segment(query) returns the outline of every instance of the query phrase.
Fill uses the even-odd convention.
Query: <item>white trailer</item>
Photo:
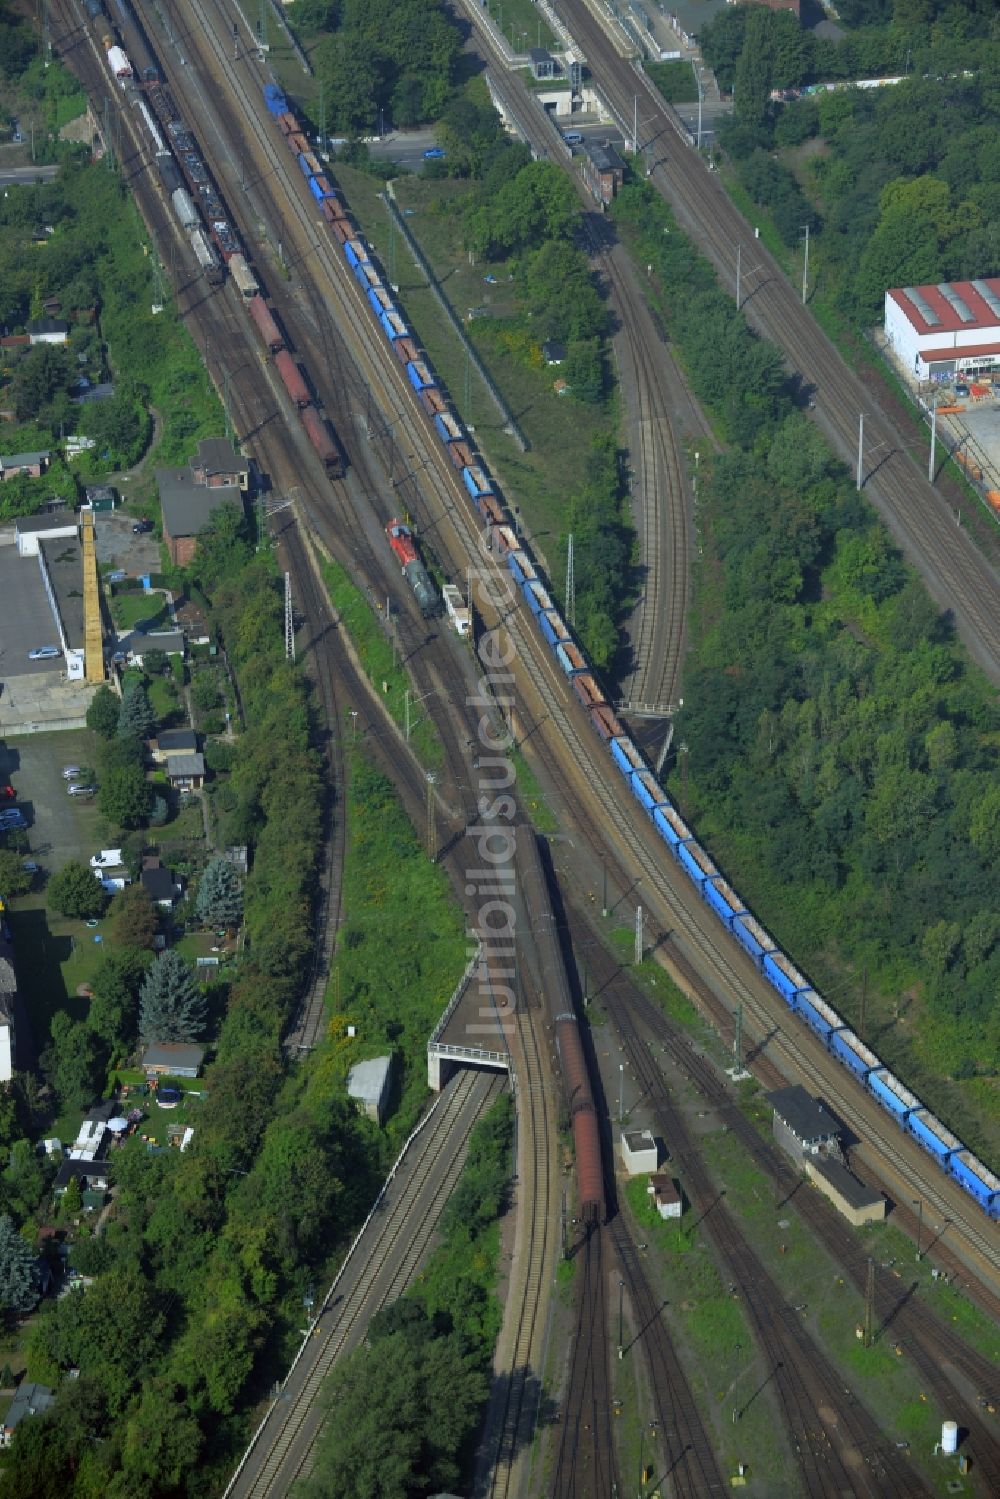
[[[253,273],[242,254],[238,252],[231,256],[228,262],[229,273],[245,301],[250,301],[259,293],[259,288]]]
[[[133,69],[128,57],[124,50],[116,45],[113,45],[107,49],[107,58],[109,67],[114,77],[122,82],[133,75]]]

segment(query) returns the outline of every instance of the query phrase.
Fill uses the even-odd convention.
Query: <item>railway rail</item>
[[[302,1358],[294,1365],[245,1459],[224,1493],[230,1499],[284,1499],[295,1482],[310,1475],[315,1459],[315,1444],[322,1418],[314,1403],[322,1381],[342,1357],[360,1342],[373,1315],[407,1288],[429,1251],[444,1206],[460,1174],[473,1126],[503,1086],[497,1074],[461,1072],[442,1096],[435,1118],[416,1139],[398,1195],[379,1207],[359,1248],[365,1259],[353,1280],[354,1258],[348,1260],[324,1301]],[[268,1453],[260,1465],[251,1461],[259,1443]]]
[[[911,442],[887,417],[859,376],[850,370],[778,266],[693,149],[684,128],[645,75],[617,53],[586,0],[557,0],[556,10],[581,47],[614,112],[626,130],[637,114],[645,121],[642,140],[655,140],[666,148],[653,166],[650,181],[671,203],[681,226],[710,257],[724,285],[735,288],[738,249],[753,250],[753,265],[743,265],[742,302],[750,322],[782,348],[790,364],[816,394],[816,417],[852,472],[856,464],[860,413],[866,417],[862,469],[865,489],[905,553],[917,567],[942,609],[952,611],[970,653],[995,682],[1000,682],[1000,652],[995,625],[1000,609],[1000,578],[964,532],[911,453]]]
[[[606,1253],[608,1229],[596,1224],[576,1248],[579,1263],[576,1292],[576,1315],[566,1396],[560,1418],[559,1440],[551,1493],[554,1499],[605,1499],[618,1492],[618,1464],[615,1457],[609,1362],[610,1348],[607,1288],[609,1269]]]
[[[659,1132],[667,1141],[691,1204],[691,1210],[703,1224],[726,1274],[736,1287],[790,1431],[805,1493],[839,1499],[844,1492],[879,1498],[916,1499],[931,1493],[903,1453],[881,1432],[871,1412],[845,1388],[841,1376],[822,1353],[743,1236],[704,1165],[684,1119],[674,1104],[628,1004],[617,1004],[619,994],[628,1000],[632,980],[599,950],[593,958],[594,976],[610,1009]]]
[[[544,684],[543,683],[543,685],[544,685]]]

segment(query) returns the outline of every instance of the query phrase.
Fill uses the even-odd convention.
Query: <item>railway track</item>
[[[910,451],[913,442],[890,422],[866,385],[847,366],[775,262],[693,150],[677,118],[642,72],[617,54],[586,0],[559,0],[555,8],[580,45],[624,130],[637,111],[646,122],[642,136],[663,142],[667,149],[652,169],[651,183],[669,200],[681,226],[709,256],[725,286],[735,288],[738,247],[743,246],[742,304],[752,324],[782,348],[791,366],[815,392],[817,420],[853,473],[857,459],[859,414],[865,413],[864,487],[904,552],[919,570],[942,610],[951,610],[971,655],[996,683],[1000,680],[1000,651],[995,624],[1000,608],[1000,579],[963,530]]]
[[[551,1493],[554,1499],[605,1499],[618,1492],[618,1465],[615,1458],[613,1422],[609,1368],[610,1344],[607,1299],[608,1265],[604,1254],[608,1230],[598,1224],[577,1247],[578,1264],[576,1296],[576,1316],[566,1397],[560,1419],[559,1441]]]
[[[445,1204],[461,1172],[472,1128],[503,1085],[498,1075],[460,1072],[441,1096],[435,1115],[412,1147],[401,1191],[379,1212],[380,1203],[357,1250],[365,1259],[352,1281],[353,1258],[348,1260],[326,1297],[315,1322],[315,1330],[285,1382],[245,1459],[224,1493],[231,1499],[262,1499],[287,1495],[294,1483],[308,1476],[315,1463],[315,1442],[323,1419],[315,1404],[320,1385],[341,1357],[359,1344],[374,1314],[405,1291],[430,1249]],[[259,1464],[252,1460],[259,1445],[266,1446],[266,1458]]]
[[[519,1108],[518,1129],[519,1159],[517,1198],[519,1219],[524,1221],[524,1238],[517,1246],[508,1304],[517,1299],[510,1342],[502,1332],[495,1376],[502,1381],[503,1394],[495,1409],[496,1424],[480,1447],[493,1446],[486,1485],[477,1485],[477,1493],[487,1493],[491,1499],[512,1499],[527,1492],[524,1481],[542,1396],[543,1347],[555,1252],[556,1179],[552,1149],[555,1138],[554,1115],[548,1073],[539,1038],[542,1022],[538,994],[522,990],[516,1018],[518,1065],[515,1072]],[[527,1014],[520,1007],[526,1001],[532,1006]]]
[[[539,673],[537,667],[537,663],[534,663],[535,669],[534,678],[536,683],[541,691],[546,686],[546,682],[544,682],[544,666]],[[453,517],[454,523],[459,526],[459,520],[457,520],[457,517]],[[462,519],[468,519],[468,517],[462,517]],[[615,800],[612,796],[612,803],[614,799]]]
[[[907,1287],[883,1265],[874,1265],[876,1326],[913,1361],[925,1389],[935,1397],[941,1409],[960,1417],[980,1480],[991,1494],[1000,1492],[1000,1430],[995,1419],[987,1423],[983,1410],[1000,1405],[1000,1373],[992,1361],[975,1350],[926,1305],[912,1301]],[[736,1104],[729,1085],[678,1027],[642,992],[635,989],[627,999],[616,997],[608,1010],[615,1024],[620,1010],[683,1071],[775,1190],[776,1197],[796,1212],[864,1296],[870,1259],[857,1235],[820,1192],[802,1189],[802,1180],[779,1149],[755,1129]],[[776,1087],[784,1081],[777,1072],[768,1081]]]
[[[619,994],[627,998],[632,981],[605,955],[594,958],[594,977],[614,1019],[659,1131],[667,1142],[691,1204],[691,1211],[705,1227],[725,1274],[737,1289],[791,1435],[805,1493],[838,1499],[845,1493],[881,1498],[916,1499],[931,1493],[907,1459],[880,1430],[873,1416],[844,1386],[841,1376],[817,1346],[740,1231],[703,1164],[681,1112],[677,1110],[627,1004],[618,1004]]]

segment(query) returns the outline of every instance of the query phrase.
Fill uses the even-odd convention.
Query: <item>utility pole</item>
[[[608,913],[608,889],[607,866],[606,858],[602,857],[602,916],[607,919]]]
[[[436,806],[434,796],[434,789],[437,778],[435,772],[426,772],[427,790],[427,802],[426,806],[427,818],[427,824],[426,828],[428,857],[434,862],[436,856],[437,841],[436,824]]]
[[[619,1111],[619,1124],[623,1124],[624,1114],[624,1064],[620,1062]]]
[[[258,22],[258,39],[262,48],[268,50],[267,27],[267,0],[260,0],[260,10]]]
[[[865,1348],[871,1348],[874,1342],[875,1304],[875,1267],[873,1258],[869,1257],[867,1264],[867,1270],[864,1317],[864,1335],[863,1344]]]
[[[637,966],[642,963],[644,946],[643,941],[643,909],[641,905],[636,907],[635,927],[634,961]]]
[[[742,1040],[743,1007],[740,1003],[734,1013],[735,1024],[734,1041],[734,1070],[737,1075],[743,1071]]]
[[[624,1282],[621,1278],[619,1281],[619,1310],[618,1347],[618,1355],[619,1361],[623,1356],[623,1304]]]
[[[638,156],[638,96],[634,94],[634,111],[633,134],[633,155]]]
[[[395,214],[390,204],[389,219],[389,276],[390,284],[394,286],[397,284],[396,262],[396,233]]]
[[[320,149],[325,151],[327,142],[326,119],[325,90],[324,83],[321,78],[318,85],[319,87],[319,125]]]
[[[935,477],[936,422],[938,399],[938,391],[935,390],[932,408],[931,437],[930,451],[928,469],[928,481],[933,485]]]
[[[230,382],[227,368],[223,364],[222,368],[223,384],[223,399],[225,432],[227,438],[231,443],[234,439],[234,429],[230,412]]]
[[[287,661],[294,663],[295,657],[294,625],[290,574],[285,572],[284,601],[285,653]]]
[[[738,311],[741,306],[741,243],[738,242],[737,248],[736,271],[736,305]]]
[[[471,395],[472,388],[471,381],[471,350],[467,342],[465,348],[464,389],[464,412],[467,425],[472,426]]]
[[[922,1234],[922,1223],[923,1203],[923,1199],[914,1199],[913,1204],[918,1210],[918,1227],[916,1245],[916,1259],[919,1264],[922,1258],[921,1244]]]
[[[863,486],[863,454],[864,432],[864,413],[859,414],[859,432],[856,477],[856,488],[859,493]]]
[[[575,582],[574,559],[574,541],[573,532],[568,535],[567,546],[566,583],[565,589],[567,621],[570,625],[575,627]]]
[[[867,992],[868,980],[867,967],[863,968],[862,983],[862,987],[860,1011],[859,1024],[859,1035],[862,1042],[865,1042]]]
[[[405,741],[409,744],[411,735],[411,714],[410,710],[411,702],[411,693],[409,687],[405,688],[404,703],[404,711]]]
[[[802,286],[802,303],[805,305],[807,298],[808,268],[809,254],[809,238],[810,228],[808,222],[805,226],[805,245],[804,262]]]
[[[700,153],[702,146],[702,115],[704,92],[700,77],[698,72],[696,63],[692,61],[692,67],[695,77],[698,93],[698,111],[697,139],[696,141],[697,149]]]

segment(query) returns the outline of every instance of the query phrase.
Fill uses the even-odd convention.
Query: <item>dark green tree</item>
[[[20,1138],[11,1145],[9,1159],[2,1178],[2,1189],[3,1197],[13,1213],[21,1220],[28,1218],[38,1207],[46,1189],[46,1171],[32,1141]]]
[[[101,1076],[100,1049],[96,1034],[83,1022],[75,1022],[62,1010],[53,1017],[50,1030],[51,1041],[40,1057],[41,1069],[55,1092],[63,1109],[82,1109],[90,1103],[99,1089]]]
[[[145,739],[152,732],[156,721],[144,684],[137,680],[131,680],[125,688],[121,702],[116,730],[117,736],[124,739]]]
[[[32,876],[24,867],[23,857],[15,851],[5,848],[0,848],[0,893],[8,897],[14,897],[25,894],[31,889]]]
[[[748,9],[744,40],[739,60],[736,66],[734,85],[734,101],[736,113],[741,124],[754,129],[760,129],[766,122],[770,107],[769,97],[772,86],[773,46],[772,42],[771,13],[763,7],[753,6]]]
[[[189,1042],[198,1038],[204,1029],[206,1010],[205,996],[197,984],[189,967],[175,949],[168,949],[157,957],[144,980],[140,993],[140,1034],[143,1042]]]
[[[116,694],[106,685],[100,685],[86,711],[86,722],[88,727],[105,739],[111,739],[117,731],[121,704]]]
[[[0,1216],[0,1306],[7,1315],[28,1313],[37,1305],[40,1293],[36,1251],[18,1232],[11,1217],[5,1213]]]
[[[195,904],[195,911],[199,920],[207,925],[219,925],[233,927],[239,924],[243,913],[243,890],[240,878],[232,864],[223,857],[219,856],[210,862],[202,875]]]
[[[141,767],[125,766],[110,771],[103,777],[100,789],[100,809],[109,822],[121,828],[138,828],[147,818],[151,804],[152,792]]]
[[[76,919],[89,919],[102,916],[107,904],[107,897],[100,882],[91,870],[78,861],[72,860],[49,879],[46,895],[47,903],[51,909],[59,914]]]
[[[127,887],[113,898],[110,911],[116,942],[125,948],[142,949],[152,949],[158,929],[158,919],[148,892],[141,884],[137,883]]]

